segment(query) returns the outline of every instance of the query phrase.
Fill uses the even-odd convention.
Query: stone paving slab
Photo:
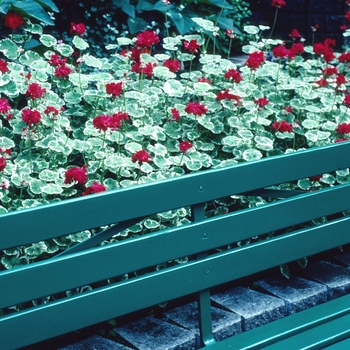
[[[74,343],[62,348],[57,349],[60,350],[88,350],[86,349],[93,350],[131,350],[131,348],[127,347],[108,339],[104,338],[100,336],[93,336],[89,338],[75,343]]]
[[[140,320],[135,321],[114,329],[119,335],[140,350],[190,350],[196,348],[196,337],[195,332],[176,326],[172,324],[156,318],[148,316]]]
[[[314,263],[307,266],[304,271],[306,278],[309,278],[325,285],[328,289],[329,295],[329,299],[333,299],[349,293],[350,293],[350,271],[348,268],[328,262],[324,261],[320,261],[315,263]]]
[[[242,325],[240,316],[232,312],[230,312],[213,307],[211,309],[213,333],[215,340],[219,341],[235,334],[238,334],[242,332]],[[165,312],[164,314],[167,319],[195,332],[196,336],[199,336],[198,306],[197,302],[192,302]]]
[[[285,301],[286,307],[286,314],[289,315],[322,303],[327,302],[328,292],[327,287],[322,284],[302,278],[296,276],[292,276],[288,279],[283,276],[275,278],[267,278],[254,283],[257,287],[280,298]]]
[[[259,326],[283,317],[286,315],[285,305],[284,301],[278,298],[245,288],[241,287],[237,287],[222,293],[216,294],[211,297],[213,301],[225,308],[234,312],[242,317],[242,329],[243,331],[255,328]]]

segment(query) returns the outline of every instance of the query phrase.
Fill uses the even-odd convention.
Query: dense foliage
[[[12,33],[0,41],[1,58],[0,63],[0,212],[4,213],[83,195],[87,195],[182,175],[191,172],[243,162],[347,140],[350,132],[350,97],[348,90],[350,52],[336,53],[332,38],[309,46],[304,44],[297,29],[293,30],[287,42],[266,38],[272,35],[268,27],[245,26],[244,30],[250,41],[243,49],[247,58],[240,66],[208,49],[219,29],[216,22],[196,17],[191,18],[197,33],[162,37],[150,28],[137,34],[134,38],[120,37],[106,47],[110,55],[102,57],[95,55],[89,43],[89,31],[84,23],[72,23],[69,31],[71,44],[59,41],[51,34],[44,34],[41,26],[10,10],[4,19],[4,26],[10,26]],[[94,232],[86,231],[65,237],[4,251],[0,262],[6,269],[45,258],[91,236]],[[114,237],[113,241],[161,228],[188,222],[189,212],[185,207],[178,210],[149,218]],[[280,188],[312,190],[348,181],[350,172],[346,169],[332,174],[321,174],[315,178],[301,179],[297,183],[281,184]],[[207,215],[219,215],[228,211],[234,203],[239,206],[248,207],[263,204],[265,199],[258,197],[234,196],[216,203]],[[23,48],[32,40],[38,41],[45,49],[43,54]],[[228,41],[234,40],[231,31],[226,31]],[[275,0],[276,9],[284,4]]]

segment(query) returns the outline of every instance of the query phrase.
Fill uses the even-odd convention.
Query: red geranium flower
[[[192,114],[202,116],[202,115],[207,113],[208,111],[208,109],[204,106],[206,105],[201,104],[198,102],[189,102],[187,106],[185,108],[185,112],[189,114]]]
[[[87,195],[101,192],[105,192],[106,190],[106,186],[97,182],[92,182],[94,183],[90,186],[86,187],[85,193],[84,191],[82,194],[82,196],[86,196]]]
[[[62,58],[57,54],[52,54],[49,60],[47,61],[51,64],[56,67],[59,66],[65,65],[67,60],[66,58]]]
[[[347,21],[350,21],[350,11],[347,11],[345,15],[346,16],[344,16]]]
[[[43,98],[46,91],[46,89],[41,87],[39,84],[35,83],[31,83],[28,87],[27,91],[26,92],[26,96],[34,100],[39,98]]]
[[[53,106],[47,106],[44,112],[44,114],[48,115],[52,113],[54,115],[58,115],[59,113],[59,111]]]
[[[171,110],[172,118],[169,118],[169,121],[173,120],[178,121],[179,121],[180,117],[180,113],[176,108],[172,108]]]
[[[326,79],[324,78],[322,78],[317,81],[315,81],[316,85],[317,83],[319,87],[323,87],[328,86],[328,83]]]
[[[228,89],[224,91],[220,91],[217,95],[216,98],[218,100],[235,100],[235,105],[237,105],[241,102],[242,98],[240,96],[230,93]]]
[[[338,58],[339,62],[341,63],[350,62],[350,52],[346,52],[348,53],[342,53]]]
[[[333,50],[332,50],[328,48],[326,48],[324,54],[324,58],[327,63],[331,62],[331,61],[336,58],[335,57]]]
[[[12,12],[8,12],[4,19],[4,25],[9,28],[12,28],[10,29],[15,30],[26,23],[22,16],[19,15],[19,14]]]
[[[200,47],[196,39],[194,39],[189,41],[184,41],[184,48],[189,51],[193,54],[197,54]]]
[[[79,23],[77,24],[73,22],[71,22],[70,34],[76,33],[77,34],[81,36],[83,36],[86,31],[86,27],[83,23]]]
[[[212,81],[205,77],[201,77],[196,81],[210,84],[212,84]]]
[[[325,47],[323,43],[315,43],[313,47],[313,50],[316,55],[320,55],[324,53],[325,49]]]
[[[342,103],[348,108],[350,108],[350,94],[349,94],[345,96]]]
[[[163,62],[163,66],[168,68],[170,71],[175,73],[175,72],[179,71],[181,67],[180,66],[180,62],[177,60],[171,59],[169,59]]]
[[[9,104],[7,99],[3,98],[0,98],[0,113],[4,114],[8,112],[11,108]]]
[[[330,75],[338,74],[338,70],[337,68],[332,66],[333,67],[327,67],[322,70],[322,71],[325,76],[332,76]]]
[[[286,132],[291,133],[293,128],[292,125],[293,124],[288,123],[284,120],[280,121],[282,122],[276,122],[272,124],[272,128],[277,131],[284,132]]]
[[[336,80],[336,84],[339,85],[345,84],[347,81],[344,75],[343,74],[339,74],[338,76],[337,74]]]
[[[40,112],[34,109],[25,109],[21,111],[22,115],[22,119],[29,127],[34,125],[40,122],[41,118],[41,116]]]
[[[268,103],[269,105],[269,100],[267,98],[263,97],[264,98],[259,98],[255,100],[254,99],[254,103],[260,107],[261,108],[267,105]]]
[[[283,0],[272,0],[272,6],[274,7],[281,8],[281,7],[286,5],[286,2]]]
[[[0,171],[4,171],[5,168],[7,164],[6,159],[4,157],[0,157]]]
[[[77,184],[83,184],[86,182],[87,178],[87,169],[85,164],[84,166],[80,168],[78,167],[71,168],[65,171],[65,179],[64,183],[67,184],[72,183],[70,182],[75,181],[79,183]]]
[[[336,130],[338,134],[349,134],[350,132],[350,123],[342,123],[337,126]]]
[[[7,62],[0,59],[0,71],[3,75],[4,74],[9,71],[8,64]]]
[[[227,79],[232,79],[236,84],[240,83],[243,79],[239,71],[235,69],[230,69],[224,74],[224,78]]]
[[[54,74],[56,78],[66,79],[72,72],[72,70],[68,67],[66,65],[62,65],[57,67],[56,68]]]
[[[105,85],[106,89],[106,93],[112,95],[113,98],[117,97],[116,96],[120,97],[121,96],[123,85],[122,87],[122,82],[114,83],[116,82],[110,82],[112,83],[108,83]]]
[[[297,29],[293,29],[290,35],[289,36],[294,40],[300,38],[301,36],[298,30]]]
[[[150,52],[151,51],[147,48],[143,48],[141,49],[137,47],[135,47],[131,50],[131,54],[130,59],[136,62],[139,62],[141,54],[149,54]]]
[[[345,142],[349,140],[348,138],[337,138],[337,140],[336,138],[334,142],[337,143],[341,142]]]
[[[99,115],[101,116],[96,116],[93,120],[93,126],[101,132],[101,131],[106,132],[107,130],[110,126],[112,117],[109,115]]]
[[[131,71],[136,73],[143,74],[147,75],[148,77],[152,77],[153,73],[153,69],[156,65],[156,63],[154,63],[148,62],[147,64],[139,62],[135,62],[131,67]]]
[[[260,51],[255,51],[257,52],[253,52],[248,55],[249,56],[246,62],[245,61],[245,65],[254,70],[255,70],[260,67],[261,64],[265,61],[264,52]]]
[[[181,153],[186,153],[189,149],[193,147],[193,144],[186,140],[182,142],[179,145],[179,149]]]
[[[149,163],[151,158],[149,153],[148,152],[144,150],[139,150],[141,151],[137,151],[134,155],[133,153],[132,160],[134,163],[139,162],[140,164],[146,162],[144,163]]]
[[[137,39],[135,44],[140,47],[146,47],[150,48],[153,45],[155,45],[159,43],[159,38],[157,34],[153,31],[145,30],[145,31],[140,33],[137,35]]]
[[[276,46],[278,47],[273,48],[273,54],[275,58],[279,58],[283,59],[288,56],[289,51],[282,45]]]
[[[288,56],[290,59],[294,59],[297,55],[298,54],[304,53],[304,45],[301,43],[294,43],[290,49],[289,48]]]

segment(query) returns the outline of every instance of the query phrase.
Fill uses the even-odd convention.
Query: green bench
[[[22,347],[190,294],[198,293],[199,319],[202,346],[211,349],[282,349],[322,348],[339,349],[350,341],[350,294],[218,342],[213,340],[210,310],[210,289],[217,286],[308,256],[329,250],[350,243],[350,216],[342,214],[350,209],[350,182],[314,191],[275,190],[273,186],[321,174],[327,174],[350,167],[350,141],[336,144],[190,174],[180,177],[69,200],[0,215],[0,250],[7,249],[103,226],[109,228],[50,259],[0,272],[0,310],[19,304],[28,305],[25,309],[0,316],[1,349],[16,349]],[[165,228],[140,236],[105,245],[99,244],[154,214],[191,206],[191,221],[183,225]],[[257,196],[274,199],[266,204],[205,218],[206,203],[234,195]],[[272,232],[279,232],[272,237],[241,246],[234,243],[258,236],[262,237]],[[184,257],[190,257],[188,262],[159,269],[155,266]],[[30,301],[53,295],[61,296],[39,306],[31,306]],[[88,285],[93,286],[89,291],[66,297],[64,292]],[[300,225],[322,217],[328,218],[324,222],[313,226]],[[129,279],[110,279],[129,274]],[[298,225],[299,230],[290,229]],[[144,271],[134,275],[133,271]],[[101,283],[109,279],[111,283]]]

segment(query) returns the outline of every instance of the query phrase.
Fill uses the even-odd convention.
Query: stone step
[[[282,276],[268,277],[255,281],[251,288],[237,287],[215,294],[211,296],[212,304],[213,334],[217,341],[259,326],[261,325],[333,299],[350,292],[350,254],[341,254],[333,259],[339,263],[319,261],[306,267],[302,276],[292,276],[288,279]],[[186,350],[197,349],[199,344],[199,334],[197,302],[190,302],[183,305],[166,310],[156,317],[148,316],[114,328],[119,338],[125,340],[124,344],[129,344],[129,347],[98,336],[91,337],[82,342],[74,343],[59,350],[108,349],[125,350],[129,349],[138,350]]]

